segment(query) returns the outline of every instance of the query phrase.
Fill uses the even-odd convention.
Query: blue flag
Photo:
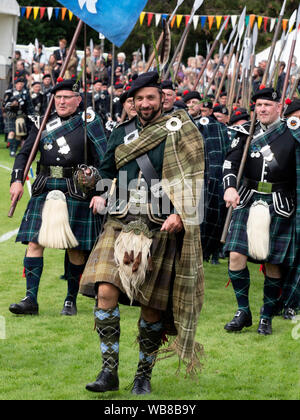
[[[99,33],[101,33],[113,43],[119,47],[125,42],[139,17],[139,16],[147,2],[147,0],[59,0],[59,2],[76,16]]]

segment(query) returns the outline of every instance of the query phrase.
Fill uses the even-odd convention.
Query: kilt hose
[[[148,268],[145,281],[140,287],[137,295],[135,299],[134,304],[138,303],[164,312],[167,308],[170,292],[176,248],[176,238],[174,234],[169,234],[166,232],[160,232],[160,225],[156,225],[157,230],[153,231],[153,241],[150,249],[152,262],[151,267]],[[102,282],[111,283],[121,291],[120,302],[128,305],[130,300],[126,298],[125,291],[121,282],[114,256],[114,244],[123,227],[124,223],[132,220],[132,216],[126,216],[126,219],[119,220],[110,216],[104,226],[104,230],[90,255],[80,282],[80,293],[90,297],[95,297],[96,293],[96,284]]]
[[[262,263],[267,262],[276,265],[282,264],[289,267],[293,265],[295,257],[295,214],[288,218],[278,215],[274,210],[272,194],[264,194],[255,192],[247,204],[244,208],[237,208],[233,210],[232,219],[229,228],[224,248],[224,252],[227,254],[230,252],[236,252],[248,256],[249,260],[256,263]],[[250,207],[254,201],[260,200],[260,199],[268,203],[271,217],[270,232],[270,242],[269,255],[265,261],[252,260],[248,253],[248,249],[247,224]]]
[[[79,244],[75,249],[89,251],[91,250],[99,234],[101,226],[101,216],[99,215],[94,216],[91,209],[89,207],[90,199],[83,201],[69,197],[66,179],[62,178],[49,178],[42,193],[36,196],[32,196],[29,201],[21,223],[21,225],[15,242],[21,242],[25,244],[32,242],[38,243],[38,238],[40,227],[41,227],[43,206],[48,192],[56,189],[62,191],[66,197],[69,216],[69,220],[70,226]]]

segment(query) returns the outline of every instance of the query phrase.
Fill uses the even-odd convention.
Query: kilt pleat
[[[173,265],[176,252],[176,239],[175,235],[158,231],[154,232],[152,245],[151,246],[152,270],[147,271],[145,281],[141,286],[135,300],[139,303],[160,310],[166,310],[168,302],[173,271]],[[123,225],[119,220],[109,217],[104,227],[103,231],[99,240],[96,244],[90,255],[80,282],[80,292],[84,295],[94,297],[96,284],[103,282],[112,284],[120,290],[123,295],[125,294],[114,258],[114,245],[116,240],[122,229]],[[128,302],[121,297],[120,301],[124,303]]]
[[[99,215],[94,216],[89,206],[90,200],[82,201],[73,198],[68,195],[67,184],[65,179],[49,178],[43,192],[37,196],[32,196],[29,201],[20,226],[16,241],[24,243],[33,242],[38,243],[38,236],[42,221],[42,212],[44,203],[48,192],[56,189],[65,193],[66,197],[69,216],[69,220],[70,226],[79,244],[76,249],[89,251],[91,250],[99,234],[101,226],[101,216]]]
[[[282,264],[290,266],[294,263],[296,248],[294,241],[295,235],[295,219],[294,215],[288,218],[278,215],[274,210],[272,195],[258,193],[254,193],[250,200],[244,208],[238,208],[233,211],[232,218],[229,228],[224,249],[224,253],[235,252],[248,256],[250,261],[259,263],[268,262],[277,265]],[[269,208],[271,217],[270,234],[270,249],[268,257],[266,261],[254,261],[249,257],[248,250],[247,224],[250,207],[253,202],[260,199],[265,201],[269,204]]]

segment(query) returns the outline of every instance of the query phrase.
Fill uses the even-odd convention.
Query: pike
[[[270,67],[275,48],[281,27],[284,14],[286,2],[286,0],[284,0],[277,23],[270,50],[267,62],[266,69],[265,69],[262,81],[262,85],[266,85]],[[269,80],[267,85],[268,87],[271,85],[271,81]]]
[[[283,106],[288,85],[290,77],[291,66],[296,44],[298,32],[299,32],[300,18],[300,6],[299,4],[297,16],[296,27],[294,34],[290,51],[289,59],[284,82],[281,99],[281,104],[282,106],[281,111],[281,115],[283,112]]]
[[[24,171],[22,184],[23,182],[23,186],[27,178],[31,165],[35,158],[38,148],[42,133],[45,130],[46,124],[49,118],[54,101],[54,95],[52,94],[50,99],[43,119],[41,124],[30,154]],[[73,50],[74,50],[83,25],[83,21],[79,20],[77,27],[70,45],[69,50],[67,56],[62,65],[59,77],[63,77],[72,54]],[[15,209],[17,205],[18,199],[15,199],[12,203],[7,217],[12,217],[14,213]]]
[[[297,18],[297,9],[296,9],[291,16],[289,20],[287,32],[283,31],[282,33],[280,45],[280,50],[272,71],[271,74],[269,81],[270,79],[270,85],[273,81],[273,86],[275,90],[275,86],[276,87],[273,80],[275,76],[276,78],[276,72],[278,72],[280,61],[281,56],[285,50],[287,43],[288,38]]]
[[[212,82],[213,82],[221,64],[223,61],[224,57],[226,54],[228,49],[231,44],[232,40],[235,35],[236,31],[236,26],[235,26],[232,31],[229,38],[227,43],[224,49],[220,48],[220,54],[218,63],[216,67],[209,83],[205,90],[204,94],[204,98],[205,98],[211,86]],[[221,46],[223,45],[222,43]]]
[[[253,29],[251,47],[252,45],[252,50],[250,60],[250,69],[249,82],[249,86],[247,102],[247,109],[249,105],[251,100],[253,74],[255,63],[255,53],[256,45],[258,37],[258,27],[257,22],[256,22]]]
[[[200,72],[199,73],[196,79],[195,83],[193,87],[193,90],[196,90],[200,80],[212,55],[221,36],[221,35],[229,20],[230,16],[227,16],[222,25],[212,45],[208,54],[207,55]]]
[[[254,110],[249,131],[249,134],[244,147],[242,158],[239,168],[237,179],[237,184],[236,189],[239,189],[240,182],[243,174],[250,145],[251,141],[253,137],[255,128],[256,120],[256,110]],[[264,74],[263,81],[266,82],[267,78],[267,74],[269,70],[270,66],[270,62],[271,62],[279,32],[281,26],[285,8],[286,0],[284,2],[278,19],[276,28],[272,42],[272,45],[270,51],[267,65],[267,69]],[[221,238],[221,243],[225,243],[233,211],[233,207],[231,205],[228,210]]]
[[[170,17],[168,20],[167,24],[170,25],[178,9],[183,2],[185,0],[177,0],[177,4]],[[155,49],[153,49],[153,52],[152,52],[145,68],[145,72],[148,72],[149,68],[150,68],[155,57]],[[163,31],[162,31],[158,40],[156,44],[156,49],[158,50],[162,42],[163,38]]]
[[[193,18],[196,12],[200,7],[202,4],[204,0],[195,0],[192,9],[190,17],[187,25],[186,25],[185,29],[177,46],[173,56],[166,73],[165,75],[165,79],[167,79],[168,78],[173,67],[173,65],[178,54],[182,56],[182,52],[188,35],[192,24]]]
[[[244,32],[245,27],[245,23],[246,7],[244,7],[243,11],[240,17],[238,24],[238,43],[237,47],[235,60],[233,72],[231,79],[230,89],[229,94],[228,103],[228,107],[229,117],[230,117],[232,110],[234,97],[239,69],[239,56],[241,44],[241,40]]]

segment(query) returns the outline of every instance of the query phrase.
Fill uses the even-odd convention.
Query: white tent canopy
[[[5,71],[2,65],[9,65],[10,61],[9,57],[13,55],[14,44],[16,43],[18,24],[18,18],[20,15],[20,9],[18,4],[16,0],[0,0],[0,25],[1,29],[0,46],[0,60],[1,64],[0,69],[0,78],[4,78],[3,71]]]
[[[285,62],[287,66],[292,43],[295,34],[295,30],[294,29],[288,36],[287,42],[283,52],[280,58],[280,60]],[[256,65],[258,65],[260,61],[264,60],[268,60],[269,53],[271,47],[268,47],[268,48],[262,51],[256,55]],[[295,49],[294,54],[297,60],[297,64],[299,67],[300,61],[300,44],[299,40],[297,40]],[[276,60],[278,56],[279,56],[281,47],[281,40],[276,41],[276,45],[273,56]]]

